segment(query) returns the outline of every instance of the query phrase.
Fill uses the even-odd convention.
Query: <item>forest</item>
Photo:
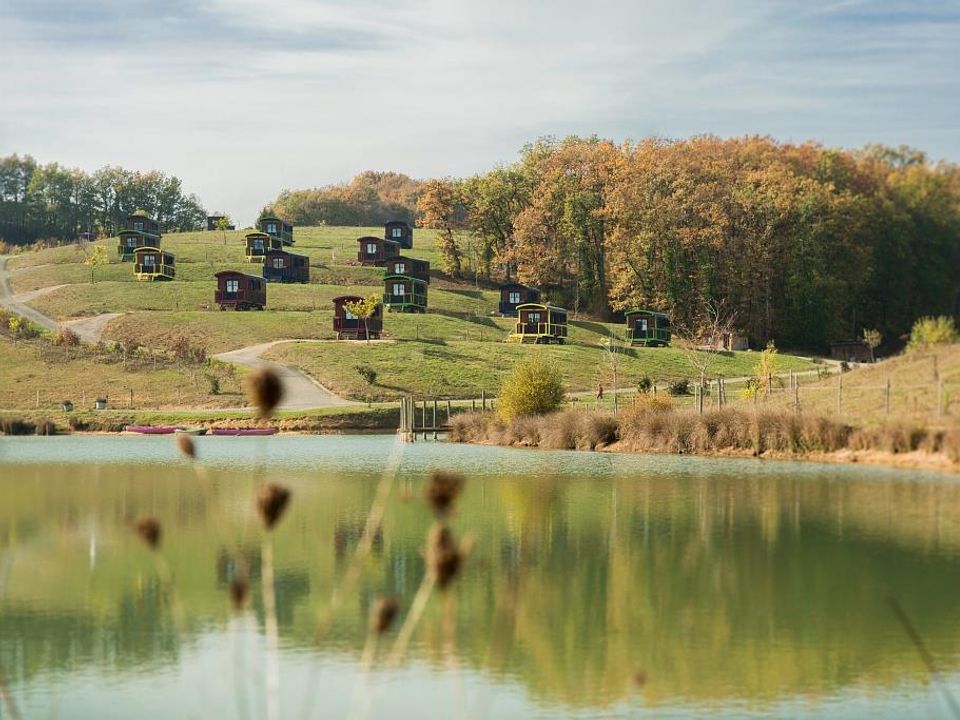
[[[27,244],[39,240],[74,241],[84,232],[96,236],[112,236],[128,215],[138,210],[144,210],[159,221],[165,231],[200,229],[207,214],[196,196],[184,194],[181,179],[157,171],[139,172],[108,166],[89,174],[77,169],[66,168],[56,163],[39,164],[30,155],[0,157],[0,240],[11,245]]]

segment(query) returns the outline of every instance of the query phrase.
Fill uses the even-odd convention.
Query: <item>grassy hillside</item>
[[[859,425],[879,425],[892,420],[946,425],[960,423],[960,345],[956,344],[929,351],[908,353],[870,365],[864,365],[843,374],[840,389],[840,419]],[[803,412],[837,417],[838,377],[833,377],[801,383],[799,391],[800,406]],[[794,408],[797,396],[788,388],[779,386],[763,404],[773,407]],[[889,415],[887,409],[887,381],[890,385]],[[937,414],[938,376],[941,411]]]
[[[311,283],[307,285],[269,285],[266,312],[221,312],[213,303],[216,271],[234,269],[259,274],[260,267],[243,259],[243,231],[164,234],[163,247],[177,254],[177,281],[149,284],[134,280],[131,263],[120,263],[116,255],[116,239],[104,240],[110,263],[95,270],[97,282],[91,282],[91,273],[78,246],[54,248],[18,256],[8,262],[14,292],[52,288],[28,301],[31,306],[52,317],[65,320],[107,313],[124,313],[109,323],[103,337],[158,349],[169,349],[185,335],[191,345],[215,353],[280,339],[333,340],[331,298],[348,292],[364,295],[381,292],[383,270],[355,265],[358,236],[382,234],[382,228],[297,228],[294,251],[310,257]],[[406,393],[456,397],[475,396],[481,388],[493,393],[501,376],[515,360],[533,351],[548,354],[558,362],[572,390],[589,390],[599,381],[610,382],[600,341],[611,333],[622,336],[622,326],[584,320],[573,321],[566,347],[522,347],[504,343],[513,321],[495,316],[498,293],[434,275],[429,294],[430,312],[425,315],[387,314],[384,325],[385,343],[323,343],[281,346],[270,350],[269,358],[300,367],[337,392],[353,397],[392,399]],[[623,358],[619,384],[629,386],[645,375],[660,381],[695,375],[684,354],[674,349],[633,349]],[[727,377],[752,374],[757,355],[738,353],[718,357],[715,371]],[[435,270],[440,265],[434,231],[416,230],[411,256],[429,260]],[[354,367],[361,363],[373,366],[379,374],[378,385],[366,389]],[[814,367],[808,360],[781,356],[781,369],[805,370]],[[12,393],[22,405],[31,383],[21,383],[21,390]],[[162,407],[169,399],[158,392],[154,406]],[[201,406],[211,400],[197,397]]]

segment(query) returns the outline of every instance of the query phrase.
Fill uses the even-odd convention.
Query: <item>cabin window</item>
[[[277,234],[277,224],[272,222],[271,222],[267,224],[267,233],[270,234]]]
[[[155,256],[151,254],[143,255],[143,265],[151,267],[155,265]]]
[[[641,332],[646,333],[648,328],[648,322],[646,318],[640,318],[637,322],[638,327]]]
[[[284,261],[282,257],[273,258],[273,269],[283,269],[284,265]]]
[[[377,251],[377,247],[376,243],[366,243],[366,251],[368,255],[375,255]]]
[[[405,296],[405,285],[402,283],[393,283],[393,289],[392,294],[396,296]]]
[[[258,238],[253,240],[252,246],[254,250],[263,250],[264,246],[264,243],[263,239]]]
[[[239,281],[235,279],[231,280],[227,280],[225,285],[226,293],[237,293],[239,290]]]
[[[127,247],[135,247],[136,243],[136,239],[133,237],[127,237],[126,239],[126,243]]]
[[[144,229],[144,223],[141,221],[135,221],[134,224],[134,230],[139,231],[143,231]]]
[[[396,263],[396,272],[399,274],[405,274],[405,263],[400,262],[402,263]]]
[[[391,236],[395,238],[398,238],[402,237],[402,228],[399,227],[395,227],[391,229]]]
[[[518,304],[521,302],[520,295],[520,291],[510,291],[508,295],[508,302],[511,304]]]
[[[530,312],[527,316],[527,322],[532,324],[533,323],[540,323],[542,318],[541,312]]]
[[[344,314],[344,318],[347,320],[356,320],[357,316],[352,313],[345,306],[343,310]]]

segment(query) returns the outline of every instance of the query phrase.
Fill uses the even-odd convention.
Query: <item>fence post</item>
[[[486,405],[485,390],[481,388],[481,412],[485,413],[486,411]]]
[[[446,399],[446,407],[447,423],[448,427],[450,425],[451,417],[451,403],[450,399]]]
[[[794,398],[795,412],[799,414],[800,410],[799,388],[799,384],[797,381],[794,385]]]
[[[471,408],[472,412],[476,412],[476,399],[472,397],[471,402]]]
[[[132,386],[129,390],[129,406],[131,410],[133,407],[133,400],[134,392]]]
[[[836,406],[836,412],[838,416],[841,414],[842,408],[842,370],[838,375],[837,391]]]
[[[885,388],[885,414],[888,415],[890,414],[891,390],[891,382],[888,376],[886,381]]]
[[[433,434],[435,441],[437,438],[437,401],[435,398],[433,401]]]

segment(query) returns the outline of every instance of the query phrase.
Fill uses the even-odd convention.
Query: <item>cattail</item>
[[[399,610],[399,603],[395,597],[382,597],[377,600],[371,613],[370,624],[371,630],[378,635],[382,635],[386,633],[394,622]]]
[[[143,517],[136,520],[133,525],[133,529],[151,549],[157,549],[160,543],[162,534],[162,527],[157,519],[150,517]]]
[[[281,518],[287,506],[290,496],[290,491],[285,487],[272,483],[268,483],[259,491],[256,501],[259,514],[266,529],[271,530]]]
[[[179,433],[176,438],[178,448],[183,456],[191,460],[196,459],[196,449],[192,438],[188,435],[183,433]]]
[[[427,538],[426,561],[428,570],[433,576],[438,587],[443,590],[454,580],[462,565],[463,556],[455,541],[451,532],[445,525],[435,525],[430,531]]]
[[[246,376],[243,385],[249,402],[257,408],[260,418],[266,418],[270,416],[282,398],[283,394],[282,382],[276,372],[269,368],[261,368]]]
[[[234,610],[239,612],[244,607],[249,590],[249,584],[245,574],[234,577],[229,586],[229,592],[232,606]]]
[[[465,481],[463,474],[434,470],[430,474],[426,490],[426,500],[438,517],[444,517],[448,514],[461,491]]]

